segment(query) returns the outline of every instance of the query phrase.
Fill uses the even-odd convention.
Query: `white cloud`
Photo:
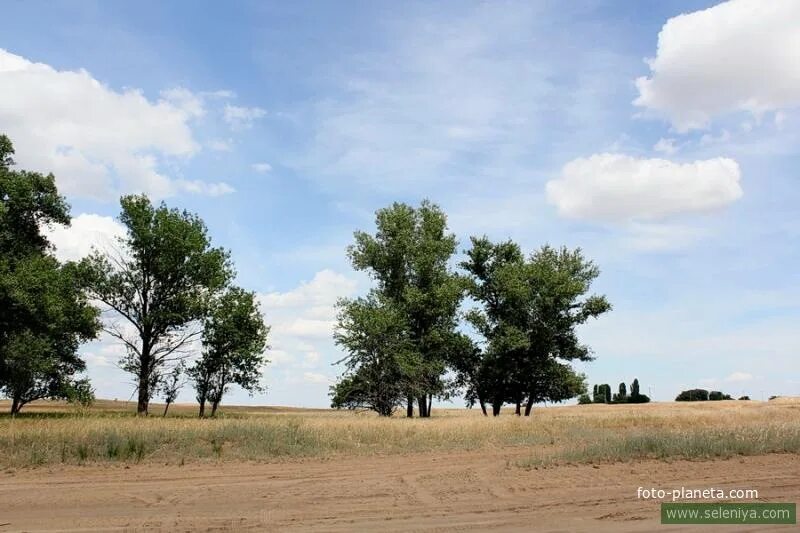
[[[259,163],[255,163],[251,165],[251,167],[255,172],[262,173],[267,173],[271,171],[272,167],[269,163],[263,162]]]
[[[310,281],[303,282],[293,289],[285,292],[272,292],[258,295],[266,323],[271,326],[269,342],[271,348],[266,355],[273,363],[267,367],[276,369],[280,383],[307,384],[319,398],[326,398],[328,386],[333,380],[325,373],[333,362],[340,358],[340,353],[334,345],[332,335],[335,322],[335,303],[341,297],[351,296],[356,290],[356,281],[330,270],[323,270],[316,273]]]
[[[559,214],[571,218],[613,222],[651,221],[682,213],[708,212],[724,207],[742,196],[739,165],[734,161],[725,157],[686,163],[676,163],[663,159],[641,159],[619,154],[604,153],[574,160],[564,165],[560,177],[545,184],[548,201],[557,207]]]
[[[677,150],[675,143],[675,139],[671,138],[660,138],[659,141],[652,147],[655,151],[670,155],[674,154]]]
[[[734,372],[725,378],[725,382],[743,382],[750,381],[754,378],[751,374],[744,372],[736,371],[738,372]]]
[[[267,112],[263,109],[258,107],[245,107],[226,104],[224,108],[223,115],[225,122],[233,129],[245,129],[251,127],[256,120],[265,116]]]
[[[208,148],[214,151],[224,152],[228,152],[232,151],[233,147],[233,143],[232,139],[213,139],[206,144]]]
[[[656,57],[649,60],[650,76],[636,79],[639,95],[634,103],[648,110],[667,117],[678,131],[707,127],[713,117],[736,111],[744,111],[756,114],[800,105],[800,2],[793,0],[732,0],[704,10],[669,18],[659,33]]]
[[[24,168],[55,173],[61,192],[72,196],[91,197],[106,200],[125,192],[144,192],[160,199],[184,191],[212,194],[219,191],[221,184],[208,188],[174,180],[159,171],[160,163],[169,158],[181,160],[194,155],[200,149],[192,134],[191,121],[204,113],[202,99],[184,88],[175,88],[162,92],[160,100],[150,101],[136,88],[116,91],[94,78],[85,70],[61,71],[0,49],[0,124],[15,144],[17,162]]]
[[[320,373],[310,372],[303,372],[303,381],[314,384],[329,384],[333,383],[333,379],[327,376]]]
[[[307,339],[330,338],[335,318],[334,306],[338,298],[352,294],[356,286],[356,282],[342,275],[329,270],[323,270],[316,273],[311,281],[301,283],[297,288],[287,292],[273,292],[261,295],[260,300],[267,322],[273,325],[272,333],[275,340],[275,347],[280,348],[276,341],[282,337],[289,339]]]
[[[126,232],[124,226],[111,217],[85,213],[73,218],[70,226],[56,225],[44,229],[44,233],[55,247],[55,254],[61,261],[72,260],[78,260],[88,255],[94,246],[100,250],[110,250],[115,246],[117,237],[123,237]]]
[[[176,187],[181,190],[192,193],[215,197],[233,193],[236,190],[231,186],[224,182],[213,183],[196,180],[175,180]]]

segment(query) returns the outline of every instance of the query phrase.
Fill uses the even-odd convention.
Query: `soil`
[[[224,463],[173,465],[64,466],[0,472],[0,533],[8,531],[307,531],[623,531],[677,531],[682,527],[660,525],[660,500],[638,499],[637,488],[758,489],[759,501],[792,502],[800,501],[800,456],[787,454],[704,461],[653,461],[592,465],[566,465],[526,470],[515,465],[530,454],[521,449],[503,449],[492,452],[448,453],[263,463]],[[792,530],[795,526],[752,526],[736,529],[731,526],[684,526],[687,530],[724,531]]]

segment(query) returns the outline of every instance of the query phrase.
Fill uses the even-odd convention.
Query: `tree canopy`
[[[86,262],[92,273],[92,294],[109,308],[118,319],[105,322],[106,331],[125,345],[127,354],[122,363],[125,370],[136,376],[138,392],[137,412],[146,415],[151,394],[165,365],[185,357],[187,348],[202,335],[201,320],[206,316],[211,298],[227,285],[233,274],[228,252],[211,246],[205,224],[197,215],[162,205],[154,206],[145,195],[122,196],[120,221],[126,229],[126,235],[119,239],[116,249],[94,252]]]
[[[85,363],[77,354],[80,344],[95,337],[98,331],[97,311],[90,305],[86,294],[87,272],[83,267],[74,263],[60,264],[51,253],[51,246],[41,230],[51,224],[70,224],[69,207],[57,190],[53,176],[13,168],[13,146],[8,137],[0,134],[0,391],[12,399],[11,412],[15,413],[28,402],[42,398],[65,398],[76,385],[74,375],[85,370]]]

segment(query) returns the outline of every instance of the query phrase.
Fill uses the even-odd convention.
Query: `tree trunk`
[[[515,413],[517,416],[521,416],[521,400],[518,399],[516,402]]]
[[[138,391],[137,414],[144,417],[148,414],[150,386],[150,348],[149,341],[143,340],[140,361]]]
[[[219,401],[212,401],[212,407],[211,416],[212,418],[215,417],[215,414],[217,410],[219,403]]]
[[[498,402],[493,402],[492,406],[493,416],[499,416],[501,411],[502,403]]]
[[[406,416],[409,418],[413,418],[413,398],[409,396],[407,399],[407,407]]]
[[[532,409],[533,405],[533,401],[532,397],[530,397],[527,402],[525,410],[525,415],[526,417],[530,416]]]
[[[12,402],[11,409],[11,414],[12,416],[17,415],[22,406],[18,395],[14,395]]]
[[[166,402],[165,407],[163,414],[163,417],[166,417],[170,404],[170,402]]]
[[[427,406],[427,397],[428,396],[424,395],[423,396],[418,398],[419,414],[420,418],[424,418],[428,417]]]
[[[205,414],[205,405],[206,401],[204,397],[200,402],[199,414],[199,418],[203,418]]]
[[[428,417],[430,417],[432,408],[433,396],[434,395],[430,394],[428,399],[428,403],[426,412]]]
[[[480,407],[484,416],[488,416],[485,402],[481,399],[479,399],[479,401]]]

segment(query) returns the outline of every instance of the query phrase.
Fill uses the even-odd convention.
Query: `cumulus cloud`
[[[259,163],[255,163],[251,165],[251,167],[255,172],[260,173],[267,173],[271,171],[273,167],[268,163],[263,162]]]
[[[756,114],[800,105],[800,3],[795,0],[732,0],[704,10],[669,18],[659,33],[656,57],[648,60],[651,75],[638,78],[635,82],[639,92],[635,105],[664,116],[681,132],[707,127],[713,117],[731,112],[744,111]]]
[[[675,143],[675,139],[671,138],[660,138],[657,142],[653,147],[655,151],[663,153],[667,155],[671,155],[675,153],[678,149]]]
[[[737,162],[727,158],[718,158],[687,163],[677,163],[663,159],[642,159],[620,154],[603,153],[571,161],[564,166],[560,176],[546,183],[546,192],[549,203],[555,205],[560,215],[571,218],[611,222],[652,221],[662,219],[674,214],[706,212],[722,208],[740,198],[743,194],[739,183],[740,171]]]
[[[185,159],[197,153],[199,146],[193,137],[191,121],[205,114],[202,98],[183,88],[165,90],[157,101],[151,101],[136,89],[115,90],[100,82],[85,70],[61,71],[0,49],[0,124],[15,144],[18,162],[22,167],[55,174],[61,191],[68,195],[108,200],[124,192],[144,192],[160,199],[183,191],[210,194],[228,191],[223,183],[205,187],[189,181],[172,180],[158,169],[164,159]]]
[[[330,353],[332,349],[332,336],[335,319],[335,303],[341,297],[350,296],[356,289],[356,281],[330,270],[323,270],[316,273],[313,278],[286,292],[272,292],[259,295],[259,301],[267,323],[271,325],[270,342],[272,349],[269,356],[275,360],[274,354],[278,354],[277,362],[283,366],[290,366],[312,368],[321,362],[321,353]]]
[[[233,129],[245,129],[251,127],[256,120],[265,116],[267,112],[263,109],[258,107],[245,107],[226,104],[224,108],[223,117],[226,123]]]
[[[63,261],[72,260],[78,260],[88,255],[94,246],[100,250],[108,250],[113,248],[118,237],[124,236],[126,232],[124,226],[111,217],[85,213],[73,218],[70,226],[56,225],[44,229],[45,234],[54,246],[56,257]]]

